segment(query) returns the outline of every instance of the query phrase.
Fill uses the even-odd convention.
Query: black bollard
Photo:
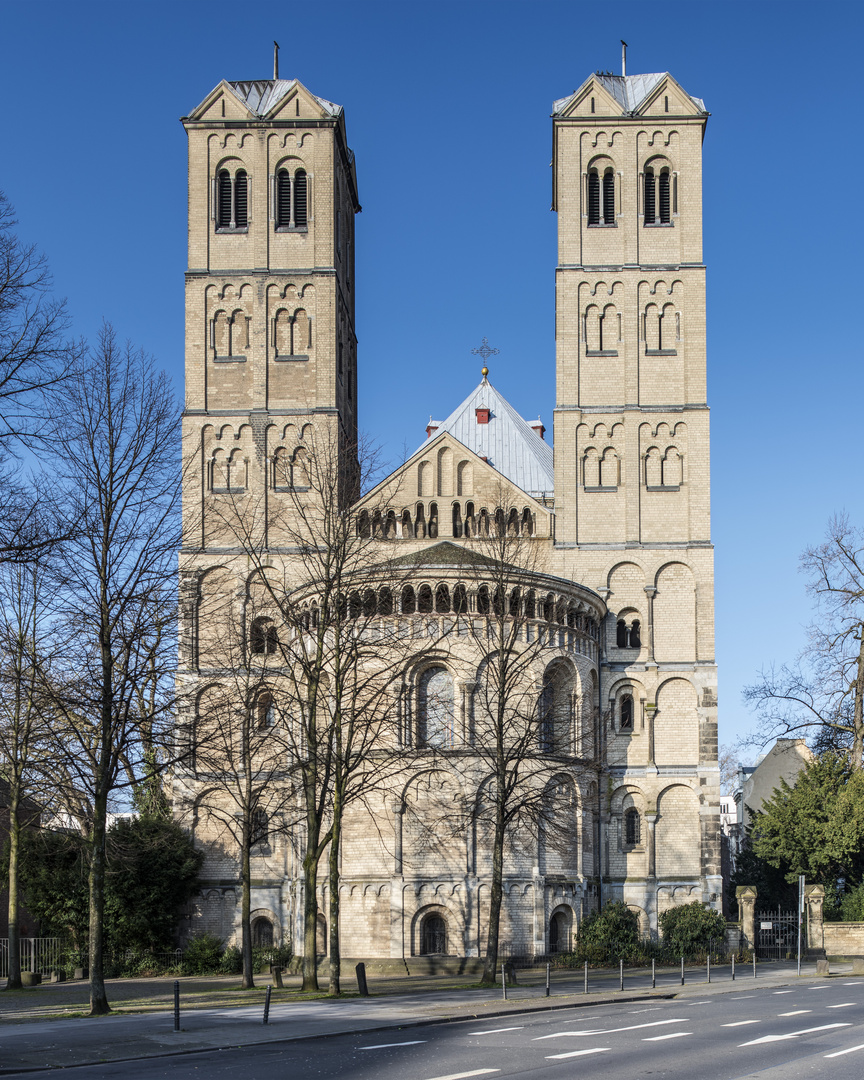
[[[501,968],[502,989],[503,999],[507,1001],[507,990],[506,985],[505,966],[502,961]]]
[[[756,962],[757,964],[755,950],[754,948],[753,957],[753,974],[754,980],[757,976],[756,967]]]
[[[174,980],[174,1032],[180,1032],[180,987],[179,980]]]
[[[711,970],[710,955],[709,951],[707,958],[707,982],[710,983],[711,981]]]
[[[623,960],[619,960],[619,989],[623,992],[624,985]]]
[[[546,977],[545,996],[548,997],[550,996],[550,982],[551,964],[547,962],[546,969]]]
[[[587,959],[584,963],[584,993],[588,995],[588,964]]]
[[[655,958],[652,958],[652,989],[656,987],[656,977],[655,962]]]
[[[681,983],[682,987],[685,983],[684,962],[684,958],[682,955],[681,962]]]
[[[368,997],[369,995],[366,976],[365,963],[361,962],[355,966],[355,972],[360,996],[364,997]]]
[[[731,970],[732,977],[732,981],[735,981],[735,955],[733,952],[732,957],[732,972]]]
[[[263,1024],[268,1026],[269,1020],[270,1001],[271,999],[272,985],[267,985],[266,990],[265,1003],[264,1007]]]

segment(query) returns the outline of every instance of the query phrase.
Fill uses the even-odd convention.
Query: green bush
[[[864,922],[864,882],[844,893],[840,901],[840,920],[850,922]]]
[[[191,939],[183,957],[183,965],[185,973],[191,975],[200,975],[220,973],[223,954],[227,952],[223,947],[222,939],[214,935],[203,933]]]
[[[719,950],[725,948],[726,921],[721,914],[709,908],[699,900],[689,904],[676,906],[668,909],[660,915],[659,922],[663,940],[663,950],[676,956],[689,957],[698,952],[707,952],[711,946]]]
[[[242,954],[240,949],[236,945],[231,945],[226,948],[219,962],[219,974],[235,975],[242,973]]]

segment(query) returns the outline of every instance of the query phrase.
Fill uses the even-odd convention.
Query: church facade
[[[340,850],[342,955],[397,958],[429,953],[482,956],[491,868],[488,832],[468,815],[458,828],[445,828],[432,806],[469,807],[484,782],[484,669],[496,610],[519,620],[519,640],[531,653],[523,680],[549,718],[538,723],[537,772],[557,800],[557,838],[540,826],[506,848],[501,939],[512,954],[542,954],[567,947],[586,913],[620,898],[638,913],[645,934],[657,934],[659,915],[669,906],[699,899],[721,910],[717,733],[701,183],[701,148],[708,113],[669,73],[626,76],[597,74],[553,107],[553,207],[558,217],[555,441],[518,415],[487,377],[444,421],[430,421],[425,442],[405,464],[354,505],[358,530],[400,574],[398,590],[374,614],[403,642],[387,699],[390,750],[405,766],[347,812]],[[186,277],[186,360],[184,544],[180,557],[181,618],[179,687],[192,725],[210,688],[231,683],[246,651],[265,652],[287,629],[254,616],[257,568],[225,523],[237,513],[287,589],[299,582],[298,556],[273,523],[307,491],[303,478],[317,438],[339,447],[357,444],[357,350],[354,317],[354,217],[361,207],[343,110],[292,80],[222,83],[183,121],[189,137],[189,265]],[[240,916],[237,856],[207,802],[223,797],[191,763],[174,777],[175,814],[190,825],[208,860],[189,926],[235,940]],[[302,952],[302,837],[283,811],[252,854],[253,924],[258,941],[289,941]],[[483,548],[498,535],[518,538],[522,555],[518,583],[502,596]],[[327,889],[321,884],[319,951],[326,952]]]

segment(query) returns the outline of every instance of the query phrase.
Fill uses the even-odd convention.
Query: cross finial
[[[484,336],[481,346],[472,350],[472,355],[480,355],[484,362],[484,367],[481,369],[484,380],[488,374],[488,368],[485,364],[490,356],[499,354],[499,349],[490,347],[488,342],[488,338]]]

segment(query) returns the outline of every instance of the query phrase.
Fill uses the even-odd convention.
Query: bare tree
[[[307,437],[292,462],[292,474],[276,478],[282,498],[272,501],[266,513],[242,499],[225,499],[209,512],[219,517],[221,535],[229,536],[255,574],[250,594],[257,598],[259,623],[249,623],[246,634],[271,634],[280,669],[274,693],[293,761],[292,789],[296,792],[301,839],[304,892],[303,989],[318,990],[316,951],[320,862],[328,850],[330,994],[340,994],[339,867],[342,822],[347,806],[377,790],[397,764],[382,748],[392,743],[393,717],[386,689],[400,670],[407,643],[399,639],[392,619],[401,571],[390,564],[382,517],[367,499],[361,509],[353,509],[358,493],[377,470],[376,456],[365,447],[346,445],[340,434],[324,429]]]
[[[808,578],[807,587],[815,602],[817,619],[807,629],[807,643],[794,664],[763,669],[757,682],[745,689],[744,698],[755,708],[760,723],[755,740],[763,743],[779,736],[794,735],[809,737],[816,749],[847,749],[854,767],[861,768],[864,751],[864,531],[852,525],[844,513],[831,518],[823,544],[805,549],[799,565]]]
[[[51,663],[51,622],[52,598],[42,565],[32,562],[28,565],[8,564],[0,569],[0,783],[5,787],[9,819],[8,922],[8,990],[22,987],[19,922],[19,857],[23,831],[39,825],[40,805],[51,770],[46,703],[42,688],[42,680]]]
[[[55,711],[55,747],[62,756],[69,800],[78,814],[85,814],[90,852],[89,890],[90,910],[89,956],[91,1016],[110,1012],[103,978],[104,906],[107,819],[111,797],[133,777],[146,776],[158,732],[167,727],[173,698],[175,591],[175,553],[179,543],[178,411],[168,380],[141,351],[119,345],[112,327],[105,325],[87,359],[76,368],[66,387],[63,441],[51,463],[56,477],[55,502],[68,504],[75,530],[55,553],[57,608],[67,636],[63,675],[53,680],[52,706]]]

